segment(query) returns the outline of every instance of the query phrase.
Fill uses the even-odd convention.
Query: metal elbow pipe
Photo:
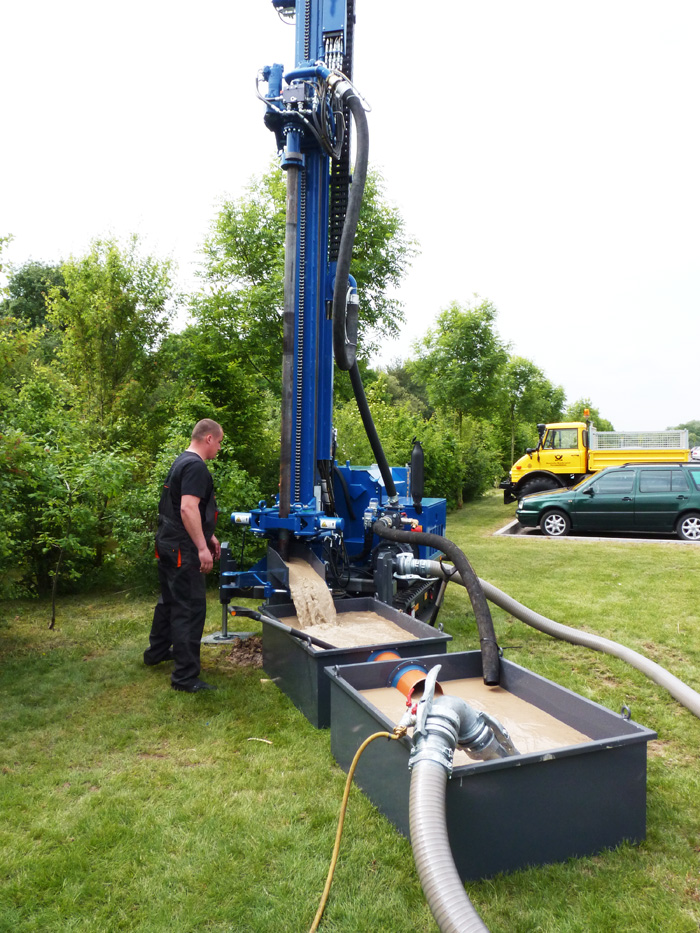
[[[421,758],[430,757],[437,751],[437,760],[445,760],[451,770],[452,755],[456,747],[462,748],[473,758],[479,760],[489,760],[506,757],[518,753],[507,732],[499,722],[482,711],[476,710],[461,698],[453,696],[435,695],[425,723],[425,734],[417,736],[411,759],[411,766]]]

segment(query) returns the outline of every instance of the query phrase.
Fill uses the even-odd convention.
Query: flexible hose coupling
[[[450,707],[433,714],[429,714],[425,720],[424,731],[418,732],[414,735],[414,745],[409,758],[408,766],[410,771],[418,762],[429,760],[442,766],[450,777],[452,772],[454,751],[456,747],[459,728],[459,717]]]
[[[334,72],[327,76],[326,81],[328,88],[341,98],[342,98],[350,91],[354,92],[354,89],[352,85],[345,77],[338,73]]]
[[[396,555],[394,559],[394,563],[396,572],[403,575],[415,575],[423,577],[434,576],[429,565],[436,562],[415,558],[413,554],[409,552],[403,552]]]
[[[458,696],[434,696],[434,684],[440,665],[431,670],[426,680],[425,697],[418,706],[412,751],[409,760],[409,769],[413,768],[418,761],[429,760],[442,766],[450,777],[452,772],[454,751],[457,746],[464,749],[470,757],[479,760],[493,760],[518,753],[508,733],[498,720],[486,713],[476,710]]]

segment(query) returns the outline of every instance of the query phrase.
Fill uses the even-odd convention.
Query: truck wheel
[[[679,520],[676,526],[676,532],[681,539],[688,541],[700,541],[700,513],[688,513]]]
[[[557,510],[548,510],[541,519],[540,525],[541,531],[548,536],[556,537],[568,535],[571,527],[571,523],[569,518],[564,512]]]
[[[519,498],[533,493],[560,488],[555,480],[544,477],[538,477],[525,482],[519,490],[517,494]]]

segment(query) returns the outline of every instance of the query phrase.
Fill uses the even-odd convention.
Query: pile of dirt
[[[224,660],[233,666],[240,667],[262,668],[262,640],[261,636],[250,636],[244,639],[235,638],[231,646],[231,650],[228,654],[224,655]]]

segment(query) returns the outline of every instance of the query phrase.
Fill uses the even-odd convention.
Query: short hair
[[[203,440],[210,434],[217,435],[215,436],[223,435],[223,430],[220,424],[211,419],[202,419],[194,426],[191,437],[191,441]]]

